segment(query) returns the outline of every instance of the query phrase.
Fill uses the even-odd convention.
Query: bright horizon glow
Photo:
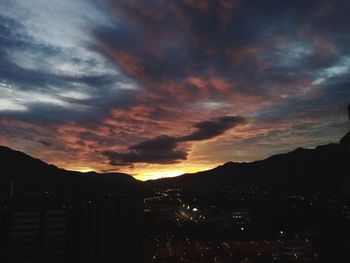
[[[162,178],[167,178],[176,177],[185,174],[190,173],[194,173],[211,169],[218,165],[214,165],[212,166],[206,166],[193,168],[189,167],[183,168],[179,168],[179,170],[145,170],[141,172],[138,174],[131,174],[127,172],[129,171],[112,171],[106,173],[122,172],[128,174],[137,180],[141,181],[156,180]],[[107,172],[100,171],[96,169],[90,167],[80,166],[75,166],[73,167],[64,167],[65,170],[80,172],[82,173],[93,172],[101,173],[102,174]],[[60,167],[60,165],[57,166]]]
[[[175,177],[183,174],[186,172],[180,171],[162,171],[158,172],[148,172],[133,176],[136,179],[141,181],[154,180],[162,178],[164,178]]]
[[[190,173],[194,173],[207,170],[208,170],[214,167],[211,166],[205,166],[201,167],[197,167],[193,168],[194,167],[179,168],[179,170],[167,171],[168,170],[156,171],[149,171],[141,172],[140,174],[136,175],[132,175],[134,178],[140,181],[156,180],[162,178],[167,178],[176,177],[185,174]]]
[[[83,173],[92,172],[96,172],[96,170],[90,167],[68,167],[63,169],[73,171],[75,171]]]
[[[140,172],[141,173],[132,175],[135,179],[141,181],[156,180],[162,178],[169,178],[179,176],[185,174],[195,173],[208,170],[219,165],[219,164],[204,165],[200,165],[196,164],[191,167],[185,166],[187,167],[173,167],[174,170],[170,169],[170,170],[165,169],[165,166],[164,168],[140,171]]]

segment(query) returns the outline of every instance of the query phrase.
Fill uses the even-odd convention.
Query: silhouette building
[[[17,191],[16,195],[11,194],[8,199],[0,200],[0,263],[73,263],[77,262],[88,263],[142,262],[141,251],[141,243],[142,239],[140,223],[142,212],[143,199],[137,192],[132,190],[109,193],[100,188],[91,186],[80,189],[81,193],[76,192],[70,196],[65,193],[63,201],[60,195],[48,195],[37,193],[24,194]]]
[[[350,150],[350,130],[340,141],[340,143],[348,147],[349,152]],[[350,103],[348,106],[348,110],[349,122],[350,120]]]

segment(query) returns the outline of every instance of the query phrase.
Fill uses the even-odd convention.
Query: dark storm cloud
[[[246,121],[245,119],[241,117],[231,116],[224,116],[216,119],[217,120],[199,122],[194,126],[197,130],[190,134],[186,136],[179,138],[179,140],[186,141],[198,141],[210,139],[220,135],[224,133],[228,130],[238,125],[241,125],[247,122]]]
[[[213,0],[191,1],[187,0],[169,1],[146,1],[142,0],[124,1],[106,1],[119,19],[118,26],[96,28],[95,35],[101,52],[111,59],[128,75],[152,91],[167,95],[170,83],[181,93],[186,93],[189,100],[196,98],[218,98],[224,100],[224,93],[232,92],[269,99],[280,90],[270,91],[270,84],[275,80],[289,79],[286,83],[304,77],[314,78],[315,71],[329,66],[337,61],[343,54],[350,52],[350,38],[347,32],[350,25],[350,19],[346,12],[350,9],[350,1],[341,0],[331,4],[328,0],[314,1],[288,1],[284,3],[274,0],[263,1]],[[210,75],[231,84],[223,88],[210,82]],[[205,88],[188,81],[193,75],[207,83]],[[184,98],[175,94],[173,99],[180,101]]]
[[[208,140],[223,134],[230,129],[238,125],[246,124],[246,120],[242,117],[230,116],[224,116],[213,120],[200,122],[194,125],[197,130],[187,136],[179,137],[173,137],[164,135],[143,141],[128,148],[130,151],[126,153],[122,153],[110,151],[105,151],[101,154],[109,159],[110,164],[114,166],[127,165],[134,163],[148,163],[165,164],[176,163],[187,159],[187,153],[184,149],[179,149],[179,143],[184,142]]]
[[[138,163],[161,164],[172,164],[180,162],[182,160],[187,160],[187,155],[186,151],[176,150],[164,152],[156,150],[152,151],[146,151],[148,152],[140,151],[138,152],[134,151],[126,153],[119,153],[111,151],[106,151],[102,153],[110,160],[109,164],[113,166],[129,166],[133,163]]]
[[[155,138],[149,140],[143,141],[137,144],[130,147],[130,149],[135,150],[145,151],[152,150],[156,149],[162,151],[168,151],[173,149],[177,147],[177,139],[169,136],[163,135],[164,136],[159,136]]]
[[[116,61],[123,70],[130,75],[148,84],[153,84],[169,78],[174,79],[186,77],[189,69],[193,73],[198,73],[208,67],[216,66],[220,67],[225,61],[223,54],[213,54],[229,44],[222,41],[221,37],[228,32],[229,25],[219,28],[226,23],[218,16],[221,10],[233,10],[237,1],[221,1],[227,2],[227,6],[217,3],[209,3],[208,12],[198,9],[197,3],[191,4],[184,1],[156,1],[152,2],[146,1],[109,1],[122,22],[117,27],[96,29],[96,37],[101,44],[101,48],[106,55]]]
[[[37,142],[41,143],[43,146],[49,147],[52,146],[52,143],[47,141],[41,140]]]
[[[150,140],[144,141],[136,145],[130,147],[130,151],[126,153],[121,153],[109,151],[106,151],[102,153],[105,156],[110,160],[110,164],[116,166],[125,165],[129,165],[133,163],[140,163],[138,162],[147,163],[167,164],[176,163],[187,158],[187,152],[177,149],[178,146],[175,138],[167,136],[160,136]]]

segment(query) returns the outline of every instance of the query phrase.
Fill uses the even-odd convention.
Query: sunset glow
[[[184,174],[184,172],[182,171],[168,171],[166,172],[153,172],[142,174],[135,176],[135,178],[142,181],[149,180],[153,180],[161,178],[169,177],[173,177],[178,176]]]
[[[332,6],[327,0],[317,3],[297,0],[287,4],[271,1],[244,1],[236,0],[214,1],[111,1],[69,0],[55,1],[34,0],[30,1],[6,0],[0,3],[0,52],[0,144],[19,150],[63,168],[79,171],[124,172],[143,180],[173,176],[214,167],[229,161],[253,161],[300,147],[310,147],[337,141],[346,130],[347,120],[342,112],[349,100],[350,52],[348,2],[340,1]]]

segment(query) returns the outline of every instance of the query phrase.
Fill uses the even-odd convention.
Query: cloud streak
[[[234,126],[245,124],[246,120],[242,117],[230,116],[223,116],[225,117],[220,117],[214,120],[208,121],[203,121],[196,124],[195,125],[196,130],[190,134],[179,138],[177,138],[181,141],[198,141],[207,140],[218,136],[222,134],[223,134],[230,129],[236,127]]]
[[[199,141],[203,141],[211,139],[221,135],[230,129],[234,128],[236,126],[246,124],[246,120],[242,117],[230,116],[224,116],[213,120],[200,122],[194,125],[196,129],[195,131],[185,136],[179,137],[172,137],[164,135],[143,141],[133,146],[129,147],[129,152],[124,153],[109,151],[102,152],[102,154],[109,159],[110,165],[116,166],[131,165],[134,163],[169,164],[177,163],[187,159],[188,153],[184,150],[179,148],[179,143],[184,142]]]

